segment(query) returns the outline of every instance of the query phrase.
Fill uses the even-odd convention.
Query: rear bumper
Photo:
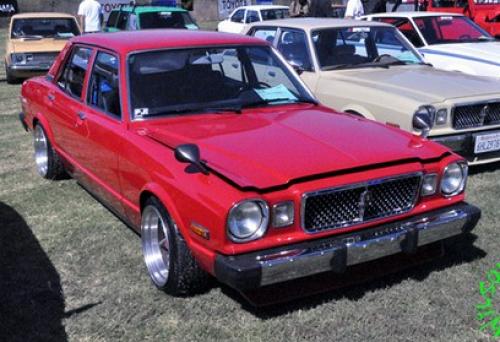
[[[495,133],[500,133],[500,130],[498,129],[469,132],[464,132],[457,134],[442,136],[430,136],[429,139],[445,146],[466,159],[470,165],[492,162],[500,160],[500,150],[491,152],[475,154],[474,149],[476,136],[481,135]]]
[[[370,229],[338,236],[265,250],[247,254],[234,256],[217,255],[215,265],[215,274],[219,281],[239,290],[247,290],[329,271],[341,273],[348,267],[402,252],[407,253],[415,253],[418,247],[458,235],[473,229],[480,218],[481,212],[479,208],[465,203],[461,203],[456,205],[399,221],[386,224]]]

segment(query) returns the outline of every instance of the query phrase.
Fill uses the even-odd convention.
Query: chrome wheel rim
[[[156,207],[149,205],[143,211],[141,225],[141,234],[143,254],[148,271],[151,278],[157,287],[163,287],[167,283],[169,274],[170,255],[169,250],[169,235],[168,228],[163,219],[162,216]]]
[[[48,146],[47,139],[43,130],[41,126],[37,125],[35,129],[34,136],[34,142],[35,160],[37,171],[41,176],[46,176],[48,169]]]

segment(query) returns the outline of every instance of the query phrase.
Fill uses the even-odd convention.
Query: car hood
[[[500,41],[494,41],[490,42],[468,43],[446,44],[429,45],[418,50],[422,53],[434,53],[446,56],[464,59],[472,61],[485,63],[497,66],[500,66]]]
[[[249,112],[244,110],[242,114],[221,114],[172,118],[155,122],[149,122],[142,134],[172,148],[184,143],[192,143],[199,146],[202,159],[206,161],[208,167],[243,188],[252,188],[262,190],[282,185],[313,176],[324,175],[343,170],[403,161],[425,160],[438,158],[447,153],[447,149],[430,141],[422,143],[421,139],[406,132],[371,121],[345,114],[339,114],[320,106],[316,107],[301,105],[286,109],[268,108]]]
[[[15,39],[11,40],[12,48],[14,53],[20,53],[27,52],[25,53],[46,52],[57,52],[62,50],[67,42],[67,39],[61,39],[45,38],[43,39],[35,40],[27,39],[29,40]]]
[[[363,68],[323,72],[327,78],[329,77],[358,85],[367,89],[372,89],[411,98],[422,103],[435,103],[442,102],[448,99],[493,94],[500,95],[500,83],[496,80],[488,78],[473,76],[458,72],[440,70],[427,66],[409,65],[407,66],[393,66],[387,69],[381,68]]]

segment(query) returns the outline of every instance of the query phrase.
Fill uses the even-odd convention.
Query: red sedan
[[[189,293],[203,287],[209,274],[239,290],[259,287],[327,271],[341,272],[350,266],[397,253],[413,253],[421,246],[470,231],[479,219],[481,210],[463,201],[468,168],[463,159],[442,146],[386,125],[330,110],[320,105],[291,68],[267,42],[255,38],[217,33],[176,31],[145,31],[88,35],[73,39],[59,56],[47,76],[28,80],[22,86],[22,124],[33,133],[37,171],[45,178],[55,179],[67,172],[118,216],[141,234],[145,262],[154,285],[173,295]],[[414,118],[414,126],[426,131],[430,118],[419,116]]]

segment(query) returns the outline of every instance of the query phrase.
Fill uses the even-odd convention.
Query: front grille
[[[500,124],[500,102],[492,102],[490,103],[483,103],[467,105],[455,106],[453,113],[453,127],[456,129],[462,129],[493,125]]]
[[[329,189],[307,194],[303,197],[302,212],[303,227],[306,231],[312,233],[338,228],[342,228],[404,213],[412,209],[416,202],[419,192],[422,175],[418,173],[360,183],[344,187]]]
[[[48,52],[44,53],[39,53],[27,54],[27,63],[29,64],[44,65],[51,65],[54,61],[58,54],[57,52]]]

